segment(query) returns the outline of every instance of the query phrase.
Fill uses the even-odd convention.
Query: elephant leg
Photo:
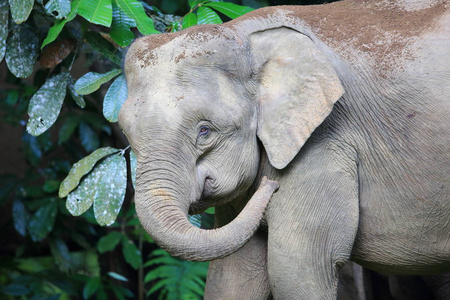
[[[345,145],[334,145],[328,142],[311,144],[305,147],[293,163],[291,168],[283,171],[284,175],[293,174],[286,179],[280,180],[280,189],[274,196],[269,204],[267,218],[269,230],[268,239],[268,266],[271,289],[275,299],[318,300],[329,300],[336,299],[339,269],[347,262],[350,257],[357,230],[359,211],[358,193],[357,162],[356,155],[352,148]]]
[[[262,300],[270,299],[271,297],[267,271],[267,236],[265,232],[258,231],[242,248],[233,254],[221,259],[211,261],[209,266],[204,299],[211,300],[211,299]]]
[[[211,261],[208,272],[204,299],[210,300],[215,299],[244,299],[265,300],[271,298],[270,288],[268,280],[267,265],[267,232],[258,230],[254,236],[241,248],[236,252],[224,258]],[[215,208],[215,227],[220,227],[225,225],[232,221],[239,213],[245,205],[245,202],[241,203],[229,203]]]
[[[436,275],[422,276],[422,277],[425,282],[430,289],[431,289],[436,300],[446,300],[450,299],[450,273],[445,273],[443,274]]]

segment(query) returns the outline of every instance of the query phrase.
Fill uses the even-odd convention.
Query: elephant
[[[417,1],[413,0],[347,0],[328,4],[311,6],[284,6],[259,9],[224,24],[198,25],[179,32],[146,36],[136,39],[127,51],[124,66],[129,94],[119,113],[119,123],[137,158],[135,199],[136,211],[144,228],[160,246],[173,255],[188,260],[211,261],[206,284],[205,299],[336,299],[340,270],[349,260],[376,272],[397,275],[425,275],[450,273],[450,17],[449,4],[444,0]],[[199,213],[215,206],[215,229],[201,229],[190,224],[186,215]]]

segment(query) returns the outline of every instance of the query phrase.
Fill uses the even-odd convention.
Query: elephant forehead
[[[236,38],[229,29],[219,25],[202,25],[189,28],[180,32],[145,36],[135,41],[128,51],[125,63],[125,65],[133,68],[144,69],[149,67],[161,65],[167,67],[166,63],[169,62],[175,65],[185,60],[203,58],[212,60],[215,53],[228,53],[224,50],[237,45],[242,45],[242,41]]]

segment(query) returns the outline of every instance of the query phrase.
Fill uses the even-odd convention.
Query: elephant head
[[[257,200],[256,194],[265,193],[267,200],[277,186],[273,185],[255,194],[237,218],[224,227],[212,230],[202,230],[189,224],[187,213],[198,213],[211,206],[222,205],[230,201],[247,197],[249,189],[256,184],[262,144],[273,168],[282,169],[293,159],[314,129],[325,119],[343,92],[339,79],[325,57],[308,37],[297,31],[286,27],[272,28],[247,33],[222,25],[204,25],[173,34],[166,34],[142,37],[133,43],[126,56],[125,69],[128,87],[128,97],[120,112],[119,123],[138,159],[135,201],[138,215],[143,226],[159,245],[174,255],[191,260],[211,260],[228,255],[239,249],[256,232],[268,201]]]

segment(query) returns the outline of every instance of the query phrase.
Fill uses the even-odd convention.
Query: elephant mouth
[[[202,191],[201,191],[199,199],[192,204],[191,205],[189,209],[189,214],[191,215],[195,214],[199,214],[203,212],[208,208],[211,206],[213,195],[214,197],[214,191],[217,190],[213,179],[209,177],[206,177],[204,182]]]

